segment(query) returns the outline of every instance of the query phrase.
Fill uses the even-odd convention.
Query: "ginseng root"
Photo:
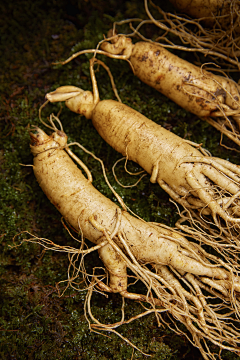
[[[222,159],[209,156],[191,145],[188,141],[181,138],[153,122],[138,112],[123,104],[112,100],[100,101],[93,67],[94,57],[91,61],[91,74],[93,86],[93,93],[71,86],[62,86],[55,91],[46,95],[47,99],[51,102],[64,101],[69,109],[88,118],[92,119],[93,124],[101,136],[116,150],[129,159],[137,163],[151,175],[150,182],[159,184],[172,198],[186,209],[204,226],[215,236],[224,235],[223,241],[216,242],[216,249],[221,252],[225,249],[239,254],[240,197],[240,167]],[[210,228],[210,223],[214,224],[215,230]]]
[[[190,63],[180,58],[167,50],[162,46],[155,42],[139,42],[132,44],[132,39],[123,35],[110,37],[111,43],[107,39],[101,43],[101,50],[96,49],[84,50],[74,54],[68,59],[60,64],[65,64],[80,55],[86,53],[103,54],[109,57],[126,60],[129,62],[134,73],[141,81],[154,88],[185,109],[205,120],[237,144],[240,145],[240,88],[238,84],[231,79],[227,77],[216,75]]]
[[[122,210],[114,203],[105,197],[94,188],[91,182],[91,176],[87,179],[71,159],[68,153],[77,159],[67,146],[67,136],[61,131],[57,130],[50,136],[37,127],[31,135],[31,150],[34,156],[34,162],[33,169],[38,182],[47,197],[56,207],[71,226],[95,244],[94,249],[98,249],[99,254],[109,275],[109,282],[105,283],[101,280],[94,280],[98,288],[103,291],[120,293],[124,297],[131,299],[148,302],[148,309],[141,316],[154,312],[162,320],[161,313],[166,312],[175,326],[175,331],[182,333],[178,328],[177,320],[184,324],[192,336],[192,341],[200,350],[205,359],[215,359],[214,353],[210,352],[206,341],[210,340],[213,344],[236,353],[240,351],[240,338],[238,314],[239,308],[240,279],[236,270],[215,256],[208,254],[198,245],[189,241],[181,234],[167,227],[146,222],[129,214],[126,210]],[[127,268],[131,269],[137,279],[142,281],[146,287],[146,294],[136,294],[127,291],[128,281]],[[95,323],[91,328],[110,331],[127,321],[123,320],[117,324],[105,325],[96,320],[91,312],[90,297],[94,287],[90,286],[86,307],[91,318]],[[35,238],[31,240],[40,243],[50,249],[53,245],[44,239]],[[88,253],[91,249],[85,250],[81,248],[74,252],[78,255]],[[72,248],[66,247],[66,252],[73,253]],[[56,244],[54,249],[59,249]]]
[[[142,81],[160,92],[185,109],[208,121],[213,126],[239,145],[240,145],[240,88],[238,84],[229,78],[217,75],[205,70],[186,61],[173,54],[157,43],[149,42],[139,42],[133,45],[131,39],[124,36],[120,36],[112,39],[112,43],[106,41],[102,43],[101,48],[109,54],[119,55],[119,59],[127,59],[130,63],[135,75]]]

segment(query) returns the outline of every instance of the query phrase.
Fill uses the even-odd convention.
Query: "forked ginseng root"
[[[192,337],[191,341],[198,347],[205,359],[214,359],[215,355],[208,350],[207,339],[219,347],[236,353],[240,352],[240,333],[238,327],[240,281],[238,271],[215,256],[209,254],[200,246],[188,240],[181,234],[168,227],[146,222],[129,214],[126,210],[122,210],[114,203],[105,197],[94,188],[91,181],[91,177],[86,178],[72,160],[68,154],[73,155],[69,150],[65,133],[57,130],[50,136],[37,127],[31,135],[31,150],[34,156],[33,170],[39,184],[49,199],[73,228],[95,244],[94,249],[98,249],[99,254],[109,275],[109,282],[105,283],[94,276],[91,282],[85,304],[86,314],[95,323],[90,326],[96,331],[103,330],[116,332],[115,328],[134,319],[154,312],[159,321],[167,322],[161,313],[166,312],[171,321],[168,326],[175,328],[178,333],[185,333],[178,328],[178,320],[185,325]],[[95,318],[91,311],[91,297],[95,285],[102,291],[117,292],[124,297],[148,303],[148,309],[134,318],[129,320],[122,319],[118,324],[105,325]],[[61,247],[45,239],[37,238],[27,240],[37,242],[48,248],[69,252],[72,257],[89,253],[92,249],[73,249],[67,246]],[[131,270],[137,280],[142,281],[146,289],[146,294],[136,294],[128,291],[128,282],[127,267]],[[74,265],[74,272],[69,278],[69,282],[73,286],[74,280],[80,272],[76,265],[76,261],[71,260]],[[196,233],[194,240],[199,240]]]

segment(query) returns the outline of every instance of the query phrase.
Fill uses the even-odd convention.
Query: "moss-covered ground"
[[[25,167],[20,164],[32,164],[32,156],[30,152],[28,128],[32,125],[39,125],[38,110],[44,99],[45,94],[59,86],[69,84],[91,90],[89,71],[89,55],[85,55],[64,66],[53,66],[52,62],[65,59],[73,52],[81,49],[94,48],[111,27],[113,21],[133,17],[145,17],[143,4],[136,0],[130,2],[85,0],[17,1],[9,0],[0,2],[0,24],[1,32],[0,55],[0,91],[1,95],[0,112],[0,240],[1,244],[0,293],[0,358],[5,359],[126,359],[146,359],[143,355],[136,351],[132,354],[132,348],[115,335],[102,336],[89,331],[83,309],[85,293],[69,289],[59,298],[55,283],[66,279],[68,262],[67,254],[44,250],[40,245],[27,243],[11,249],[13,238],[17,233],[27,230],[39,237],[45,237],[61,245],[77,246],[63,227],[60,214],[48,200],[36,182],[31,167]],[[123,102],[133,107],[155,121],[179,135],[202,144],[215,155],[239,163],[237,153],[226,150],[219,145],[220,135],[216,130],[180,108],[159,93],[148,87],[135,78],[126,62],[102,58],[111,69]],[[129,207],[145,220],[156,221],[173,226],[178,217],[175,206],[169,202],[168,196],[156,185],[151,184],[147,175],[136,188],[123,189],[115,182],[110,168],[121,156],[111,149],[99,136],[89,120],[71,113],[64,105],[61,116],[61,121],[70,141],[77,141],[103,159],[110,181]],[[176,335],[166,327],[159,328],[153,315],[121,328],[121,333],[144,351],[152,355],[152,359],[202,359],[200,353],[185,338]],[[92,304],[92,311],[96,317],[107,323],[118,321],[121,316],[121,298],[116,294],[105,297],[95,293]],[[100,165],[88,155],[75,148],[75,152],[91,169],[96,187],[107,196],[116,201],[103,179]],[[97,77],[101,99],[114,98],[109,79],[104,70],[100,68]],[[135,179],[125,173],[122,162],[117,168],[118,179],[125,184],[134,183]],[[86,267],[102,266],[98,256],[95,252],[86,258]],[[140,311],[140,304],[126,300],[126,312],[129,316]],[[59,105],[48,105],[42,112],[45,119],[52,112],[58,113]],[[223,353],[223,359],[238,359],[233,354]],[[129,163],[129,169],[139,171],[138,165]],[[16,242],[20,242],[21,237],[17,237]]]

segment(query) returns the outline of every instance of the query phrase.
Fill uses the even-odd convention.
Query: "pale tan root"
[[[213,92],[209,91],[209,86],[206,86],[208,82],[213,80],[213,77],[208,77],[206,72],[203,76],[199,73],[199,79],[187,81],[182,85],[182,89],[186,94],[186,99],[188,99],[188,95],[198,98],[204,99],[204,95],[199,96],[194,89],[192,92],[188,87],[193,87],[193,89],[197,87],[202,91],[205,91],[206,95],[206,102],[208,102],[213,109],[216,105],[219,110],[210,114],[216,118],[214,119],[208,116],[202,119],[208,121],[213,126],[227,136],[238,145],[240,145],[239,118],[240,105],[239,102],[239,90],[238,85],[232,82],[232,87],[230,82],[225,84],[223,78],[217,77],[214,79],[219,86],[227,95],[227,104],[231,98],[232,105],[224,105],[221,98],[219,102],[219,95],[216,96],[215,93],[221,94],[218,89],[216,93],[213,86]],[[112,39],[112,44],[108,43],[109,39],[104,40],[101,45],[102,49],[115,57],[118,53],[120,59],[129,59],[131,63],[131,57],[132,47],[131,40],[123,36],[115,37],[109,38]],[[193,112],[202,117],[202,114],[194,111],[194,107],[186,109]],[[135,29],[135,33],[141,37],[139,32]],[[182,100],[178,103],[184,107]],[[149,39],[141,38],[146,41]],[[168,96],[164,91],[161,92]],[[134,69],[134,64],[132,64],[132,68]],[[213,99],[209,98],[209,94]],[[179,95],[175,97],[178,99]],[[223,79],[223,85],[221,83]],[[172,100],[175,101],[174,97]],[[205,78],[201,79],[201,77]],[[142,79],[145,83],[144,79]]]
[[[124,36],[118,36],[109,43],[107,38],[101,45],[102,49],[111,55],[123,54],[118,57],[130,61],[134,70],[134,74],[147,84],[153,87],[187,110],[205,119],[224,134],[239,145],[240,143],[239,121],[240,117],[240,93],[238,84],[227,78],[223,71],[223,76],[218,76],[203,70],[203,66],[198,68],[194,65],[175,56],[157,44],[150,46],[148,42],[132,44],[131,39]],[[155,53],[160,55],[161,62],[155,57]],[[215,121],[211,120],[211,116],[217,119]],[[149,64],[153,64],[156,62],[155,67]],[[149,67],[149,71],[145,69]]]
[[[240,334],[234,329],[234,323],[238,323],[237,315],[239,282],[238,272],[231,268],[230,264],[222,262],[212,255],[207,255],[201,247],[189,242],[180,234],[173,231],[168,227],[144,222],[133,217],[113,204],[113,211],[110,217],[107,211],[99,212],[100,204],[88,212],[87,198],[85,204],[80,204],[80,199],[85,197],[83,188],[89,189],[91,195],[100,196],[94,189],[89,180],[85,179],[76,167],[64,154],[63,148],[67,149],[66,138],[63,133],[58,131],[50,139],[41,129],[36,129],[37,134],[31,134],[33,143],[32,150],[35,155],[34,170],[41,186],[67,219],[73,228],[83,236],[78,251],[68,247],[60,247],[44,239],[28,239],[27,241],[36,241],[50,248],[68,252],[70,261],[67,284],[77,290],[82,288],[78,279],[80,274],[84,275],[89,292],[86,301],[85,310],[95,324],[90,327],[96,331],[105,330],[115,332],[114,328],[120,325],[153,312],[159,321],[163,321],[161,313],[166,311],[175,324],[177,333],[181,332],[177,327],[176,320],[182,322],[191,333],[194,345],[199,347],[205,359],[215,357],[209,353],[205,340],[208,339],[221,348],[235,352],[239,350],[239,340]],[[91,312],[90,300],[93,289],[98,289],[106,291],[118,292],[124,297],[146,302],[148,307],[143,313],[127,321],[124,318],[124,309],[122,309],[122,320],[116,324],[110,325],[102,324],[94,318]],[[43,160],[49,163],[45,177],[51,178],[53,169],[54,159],[58,159],[60,169],[65,172],[67,163],[69,168],[67,174],[68,182],[72,176],[79,176],[77,183],[82,182],[82,190],[74,191],[73,186],[69,183],[70,191],[69,196],[65,187],[66,179],[58,185],[64,195],[63,197],[53,193],[45,188],[44,179],[37,171],[37,167],[43,165]],[[109,280],[105,285],[103,275],[87,274],[83,263],[84,257],[92,250],[83,248],[83,237],[89,237],[95,243],[94,250],[98,249],[101,258],[106,266]],[[145,286],[145,294],[135,294],[128,291],[127,286],[127,267],[134,273],[135,281],[141,281]],[[65,215],[61,202],[64,197],[68,202],[73,201],[73,195],[79,203],[77,208],[70,204],[73,218],[67,210]],[[201,293],[201,285],[212,295],[214,290],[217,306]],[[140,239],[149,228],[150,235],[159,233],[152,247],[148,237]],[[149,265],[153,266],[157,271],[150,271]],[[229,313],[234,314],[234,320],[230,319]],[[82,206],[87,218],[83,218]],[[59,169],[56,176],[60,180]],[[105,218],[109,218],[109,222],[105,224]],[[211,284],[205,284],[209,278]],[[227,324],[231,321],[232,328]],[[230,289],[226,293],[226,286]],[[54,185],[58,184],[55,179]]]

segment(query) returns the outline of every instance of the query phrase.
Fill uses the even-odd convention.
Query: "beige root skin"
[[[238,145],[240,145],[240,88],[238,84],[232,80],[226,77],[215,75],[176,56],[157,43],[149,42],[139,42],[133,45],[130,38],[121,35],[112,39],[111,43],[107,41],[102,43],[101,48],[105,53],[115,57],[119,54],[119,58],[128,60],[135,74],[141,81],[154,88],[188,111],[193,113],[207,121],[213,126],[232,140]]]
[[[85,102],[82,103],[83,90],[79,88],[79,95],[75,95],[77,91],[75,87],[67,86],[46,95],[47,99],[53,102],[63,99],[64,90],[67,108],[82,115],[82,107],[89,105],[88,114],[100,135],[118,152],[141,165],[151,176],[151,182],[156,182],[177,202],[195,214],[200,215],[200,221],[204,221],[202,217],[207,216],[205,220],[214,223],[226,237],[225,241],[235,245],[238,253],[240,243],[239,239],[240,209],[239,193],[240,189],[240,167],[227,161],[203,155],[200,151],[181,138],[163,128],[131,108],[121,103],[111,100],[100,101],[93,67],[94,57],[91,61],[90,71],[93,84],[93,95],[86,91]]]
[[[57,131],[50,136],[46,135],[42,130],[36,128],[35,134],[31,134],[32,143],[31,148],[34,158],[34,172],[41,188],[67,221],[78,233],[80,229],[83,236],[100,246],[95,246],[105,266],[110,279],[107,285],[99,279],[95,281],[96,287],[102,291],[113,292],[118,292],[124,297],[135,300],[148,302],[150,309],[139,316],[144,316],[152,311],[158,316],[164,311],[168,311],[170,317],[185,324],[192,335],[194,344],[199,347],[205,359],[214,357],[207,354],[204,346],[206,338],[222,348],[235,352],[239,350],[236,330],[230,330],[221,320],[221,311],[230,308],[234,313],[239,306],[238,300],[240,285],[238,274],[229,264],[224,264],[212,255],[208,255],[200,246],[190,242],[180,234],[165,226],[150,224],[132,216],[98,192],[71,159],[67,153],[67,136],[61,131]],[[147,295],[128,292],[128,283],[127,268],[131,269],[136,278],[144,283],[147,289]],[[96,325],[93,329],[113,331],[113,328],[125,323],[124,315],[120,323],[105,326],[95,319],[91,312],[90,301],[92,290],[90,285],[87,303],[89,316]],[[218,298],[218,313],[202,294],[201,287]],[[71,263],[75,265],[74,256],[89,253],[91,249],[74,251],[67,246],[65,251],[73,253]],[[31,240],[60,250],[60,247],[48,241],[36,238]],[[74,271],[69,278],[70,285],[75,287],[74,280],[80,272],[74,265]],[[145,264],[152,265],[156,272],[150,270]],[[187,284],[187,289],[183,288],[182,281]],[[223,346],[222,342],[230,344]]]
[[[110,54],[120,54],[122,58],[128,59],[131,63],[134,70],[134,74],[143,82],[159,91],[185,109],[201,117],[218,116],[224,116],[223,111],[227,115],[235,110],[235,116],[240,118],[239,87],[235,82],[230,79],[210,73],[186,61],[171,53],[163,47],[155,43],[145,42],[139,42],[133,45],[130,39],[120,35],[114,43],[102,42],[101,49]]]

